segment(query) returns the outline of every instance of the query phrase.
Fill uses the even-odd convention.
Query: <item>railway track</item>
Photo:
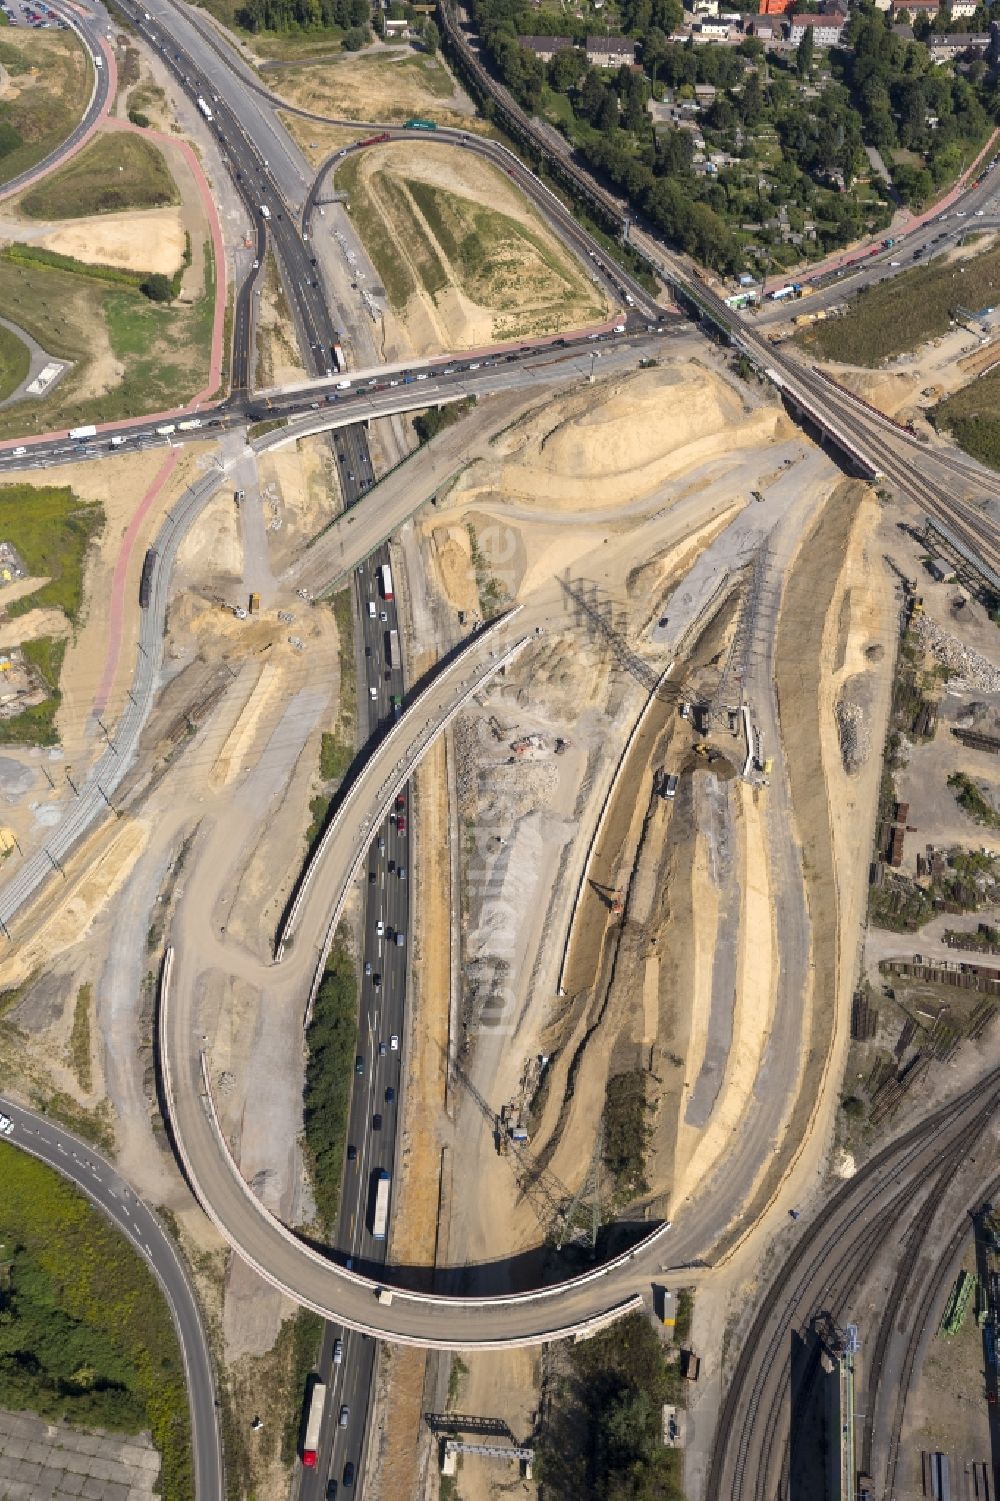
[[[706,1489],[707,1501],[743,1501],[765,1497],[787,1391],[783,1370],[789,1328],[816,1277],[827,1271],[826,1285],[832,1293],[845,1283],[849,1291],[859,1266],[866,1264],[873,1244],[896,1219],[900,1201],[912,1202],[913,1192],[906,1175],[939,1136],[948,1132],[949,1138],[921,1172],[949,1172],[994,1113],[1000,1088],[1000,1069],[994,1069],[971,1090],[949,1102],[884,1149],[855,1178],[841,1188],[791,1252],[758,1311],[722,1405]],[[756,1437],[762,1438],[765,1462],[757,1466],[753,1490],[744,1485],[751,1451]],[[767,1386],[777,1372],[777,1390],[766,1400]],[[857,1234],[849,1236],[849,1225],[860,1224]]]
[[[902,1429],[909,1392],[918,1355],[929,1323],[942,1306],[955,1262],[969,1233],[968,1225],[963,1222],[954,1232],[942,1253],[936,1258],[930,1277],[925,1282],[913,1311],[913,1320],[905,1351],[888,1440],[888,1448],[882,1492],[883,1501],[887,1501],[896,1494],[897,1473],[899,1464]],[[989,1200],[994,1198],[1000,1190],[1000,1175],[993,1178],[979,1197]],[[874,1415],[878,1392],[869,1385],[868,1414]],[[900,1291],[900,1297],[891,1317],[895,1321],[908,1287],[903,1281]],[[873,1462],[872,1447],[864,1450],[867,1466],[870,1472]],[[919,1247],[910,1270],[916,1269]]]

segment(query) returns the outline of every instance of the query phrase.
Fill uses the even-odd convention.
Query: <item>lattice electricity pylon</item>
[[[531,1203],[541,1227],[547,1232],[553,1223],[557,1223],[572,1196],[567,1186],[536,1160],[525,1145],[508,1140],[503,1155],[510,1166],[520,1193]],[[480,1093],[456,1060],[452,1058],[450,1066],[453,1076],[473,1100],[493,1132],[495,1139],[499,1139],[500,1128],[497,1115],[490,1104]]]
[[[735,703],[742,706],[744,689],[754,663],[768,649],[761,644],[773,638],[781,592],[772,576],[772,559],[767,540],[757,535],[758,539],[745,567],[747,572],[737,623],[724,668],[712,700],[713,711]]]
[[[622,608],[616,611],[615,601],[600,598],[598,583],[584,579],[571,581],[568,575],[559,580],[563,592],[574,608],[574,624],[580,625],[607,642],[619,664],[649,692],[654,690],[659,680],[660,674],[656,667],[639,656],[629,643],[627,633],[627,612]]]
[[[565,1209],[557,1229],[555,1241],[557,1250],[561,1250],[576,1226],[578,1212],[586,1200],[589,1208],[589,1236],[591,1248],[595,1248],[601,1222],[602,1167],[605,1142],[603,1116],[599,1121],[596,1139],[588,1171],[578,1190]]]

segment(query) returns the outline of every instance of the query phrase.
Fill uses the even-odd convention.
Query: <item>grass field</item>
[[[482,331],[495,339],[512,338],[582,324],[602,314],[604,306],[573,259],[529,224],[463,194],[404,171],[393,171],[391,158],[373,171],[361,153],[345,160],[336,181],[349,195],[349,212],[383,282],[390,303],[400,312],[417,290],[435,302],[452,286],[491,317]]]
[[[101,281],[90,267],[74,271],[16,264],[0,256],[0,305],[51,354],[75,365],[48,397],[27,405],[20,402],[0,412],[0,438],[171,409],[188,399],[207,382],[214,317],[214,265],[208,244],[202,248],[206,261],[205,292],[194,304],[153,304],[140,291]],[[107,390],[94,390],[98,371]]]
[[[79,617],[83,596],[83,576],[86,552],[103,525],[103,511],[101,505],[81,502],[69,487],[25,484],[0,486],[0,539],[9,542],[18,550],[32,576],[49,580],[5,609],[8,618],[16,617],[38,607],[54,607],[63,611],[69,621],[75,623]]]
[[[5,1407],[32,1410],[47,1418],[135,1433],[148,1426],[162,1457],[160,1492],[165,1501],[186,1501],[193,1493],[190,1430],[183,1366],[169,1311],[151,1274],[118,1233],[51,1169],[7,1144],[0,1146],[0,1242],[9,1272],[0,1282],[0,1387]]]
[[[935,427],[941,432],[950,432],[955,441],[971,455],[994,468],[1000,469],[1000,370],[994,370],[964,387],[935,407],[931,414]]]
[[[859,293],[846,317],[818,322],[797,338],[799,343],[825,358],[872,367],[947,331],[956,305],[973,310],[1000,302],[1000,247],[952,264],[937,263],[915,269]]]
[[[91,91],[91,67],[80,41],[70,32],[42,32],[8,28],[0,42],[0,64],[8,75],[11,91],[0,103],[0,185],[9,182],[42,160],[66,138],[82,116]]]
[[[118,131],[100,134],[67,163],[20,199],[19,208],[26,216],[43,220],[58,220],[133,209],[147,209],[180,203],[179,194],[162,153],[150,142],[135,134]]]
[[[55,723],[55,718],[61,699],[59,680],[66,647],[66,641],[48,637],[42,637],[24,642],[21,649],[25,658],[42,678],[48,690],[47,697],[18,714],[0,722],[0,743],[48,746],[57,744],[59,739]]]
[[[6,400],[27,376],[30,365],[30,354],[28,349],[16,335],[4,326],[0,325],[0,400]]]

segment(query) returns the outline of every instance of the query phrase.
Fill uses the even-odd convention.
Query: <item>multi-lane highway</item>
[[[17,1148],[37,1157],[72,1182],[119,1229],[156,1276],[170,1309],[184,1361],[190,1410],[197,1501],[219,1501],[225,1494],[222,1453],[213,1370],[208,1344],[194,1292],[181,1260],[155,1214],[125,1183],[111,1164],[91,1146],[47,1118],[0,1097],[0,1110],[14,1122],[14,1132],[0,1152]]]

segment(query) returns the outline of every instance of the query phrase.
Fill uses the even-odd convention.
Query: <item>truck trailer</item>
[[[394,599],[392,579],[390,565],[387,563],[382,565],[379,570],[380,580],[383,598],[387,601],[391,601]]]
[[[373,1204],[371,1232],[373,1239],[380,1241],[385,1240],[387,1231],[390,1186],[391,1182],[389,1173],[383,1169],[379,1169]]]
[[[325,1384],[317,1380],[312,1387],[302,1452],[302,1462],[305,1467],[315,1468],[317,1463],[326,1390]]]

